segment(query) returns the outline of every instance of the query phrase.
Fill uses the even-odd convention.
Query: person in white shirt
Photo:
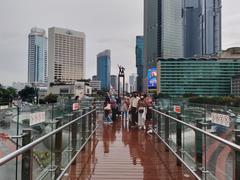
[[[138,111],[137,113],[138,102],[140,98],[138,97],[136,91],[134,94],[133,92],[133,96],[130,100],[130,103],[129,110],[131,113],[131,126],[135,126],[133,127],[137,126],[138,122]]]

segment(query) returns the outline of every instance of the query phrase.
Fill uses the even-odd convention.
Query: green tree
[[[16,94],[16,89],[15,89],[11,87],[7,88],[8,89],[3,88],[3,87],[0,83],[0,105],[7,105],[12,102],[12,100],[16,97],[17,93]]]
[[[23,101],[32,102],[34,101],[34,97],[36,96],[36,92],[34,88],[33,87],[25,86],[25,88],[18,92],[19,96],[21,97]]]
[[[44,100],[46,103],[56,103],[57,101],[58,96],[50,93],[50,94],[45,97]]]

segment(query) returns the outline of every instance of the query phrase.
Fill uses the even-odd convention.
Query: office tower
[[[156,67],[156,57],[169,58],[178,58],[183,57],[183,50],[184,52],[183,43],[183,21],[182,10],[183,4],[181,0],[144,0],[144,60],[144,79],[147,75],[147,69],[152,67]],[[146,90],[146,86],[144,89]]]
[[[93,75],[92,78],[93,81],[97,81],[98,80],[97,75]]]
[[[184,50],[184,56],[189,57],[207,55],[215,54],[221,50],[221,0],[184,0]]]
[[[46,33],[44,29],[36,28],[32,28],[30,33],[28,36],[28,83],[43,83],[47,82],[47,40]]]
[[[138,92],[142,92],[143,90],[143,72],[144,50],[144,37],[142,36],[136,36],[136,47],[135,51],[136,59],[137,75],[137,90]],[[130,93],[131,91],[131,84],[130,86]]]
[[[192,57],[196,55],[201,55],[201,45],[200,40],[201,40],[200,36],[201,16],[200,17],[201,13],[200,1],[198,0],[185,0],[184,7],[184,56],[187,57]]]
[[[117,90],[118,88],[118,79],[117,75],[111,75],[110,80],[111,78],[111,85],[114,90]]]
[[[130,93],[136,91],[136,81],[137,77],[136,79],[136,73],[135,75],[134,73],[130,75],[129,78],[129,83]]]
[[[78,80],[84,79],[85,77],[85,40],[85,33],[76,31],[62,28],[53,27],[48,29],[49,38],[48,42],[49,46],[48,48],[49,50],[48,55],[49,53],[49,62],[48,73],[49,77],[48,79],[49,83],[54,82],[72,82]]]
[[[159,59],[158,64],[157,82],[158,86],[157,87],[158,93],[167,94],[174,97],[181,96],[188,94],[193,94],[199,96],[229,96],[231,92],[231,80],[233,76],[239,75],[240,71],[240,59],[232,58],[221,58],[219,59],[214,57],[206,59],[202,58],[191,58],[185,59],[181,58],[177,59]]]
[[[214,54],[217,52],[221,51],[221,10],[222,6],[221,4],[221,0],[201,0],[202,14],[202,20],[201,35],[202,43],[201,41],[202,53],[203,55]]]
[[[159,57],[158,48],[159,48],[158,41],[158,0],[144,0],[144,78],[146,77],[146,73],[149,66],[153,66],[156,58]]]
[[[109,90],[110,88],[110,82],[111,66],[111,59],[110,54],[111,54],[110,50],[105,50],[97,55],[97,76],[99,81],[101,81],[101,89],[104,90]]]

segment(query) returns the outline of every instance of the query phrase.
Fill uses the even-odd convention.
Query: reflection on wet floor
[[[95,135],[87,145],[84,150],[77,158],[76,163],[72,165],[69,171],[69,175],[63,179],[94,179],[99,180],[104,179],[124,179],[129,180],[134,179],[155,180],[159,179],[168,180],[194,179],[184,168],[176,165],[176,160],[172,154],[165,151],[165,147],[161,144],[157,138],[152,135],[146,134],[144,130],[132,129],[128,127],[128,122],[119,120],[110,125],[101,123]]]

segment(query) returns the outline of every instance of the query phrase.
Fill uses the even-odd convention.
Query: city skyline
[[[109,48],[112,50],[112,68],[113,74],[117,74],[118,69],[116,65],[120,62],[126,66],[126,75],[136,71],[134,60],[135,60],[135,35],[143,35],[143,1],[135,0],[130,1],[124,0],[119,1],[103,0],[100,2],[91,0],[87,1],[81,1],[77,2],[71,1],[72,3],[62,1],[51,1],[46,7],[46,3],[42,3],[38,4],[38,8],[33,8],[35,3],[28,0],[19,2],[15,1],[7,1],[2,4],[0,8],[2,27],[0,31],[1,42],[0,43],[1,64],[0,69],[1,74],[0,83],[8,85],[15,81],[27,82],[27,64],[28,40],[27,35],[32,27],[36,26],[45,29],[54,26],[72,29],[79,31],[86,32],[87,39],[86,78],[90,78],[91,74],[95,74],[96,66],[95,58],[96,54],[104,49]],[[233,0],[223,1],[223,35],[223,49],[234,46],[240,46],[240,42],[238,39],[240,36],[238,21],[240,14],[237,7],[238,3]],[[106,8],[106,12],[101,13],[101,8]],[[58,8],[52,9],[57,2]],[[46,14],[43,16],[39,16],[40,12]],[[88,10],[91,9],[91,14]],[[124,14],[122,10],[124,8]]]

